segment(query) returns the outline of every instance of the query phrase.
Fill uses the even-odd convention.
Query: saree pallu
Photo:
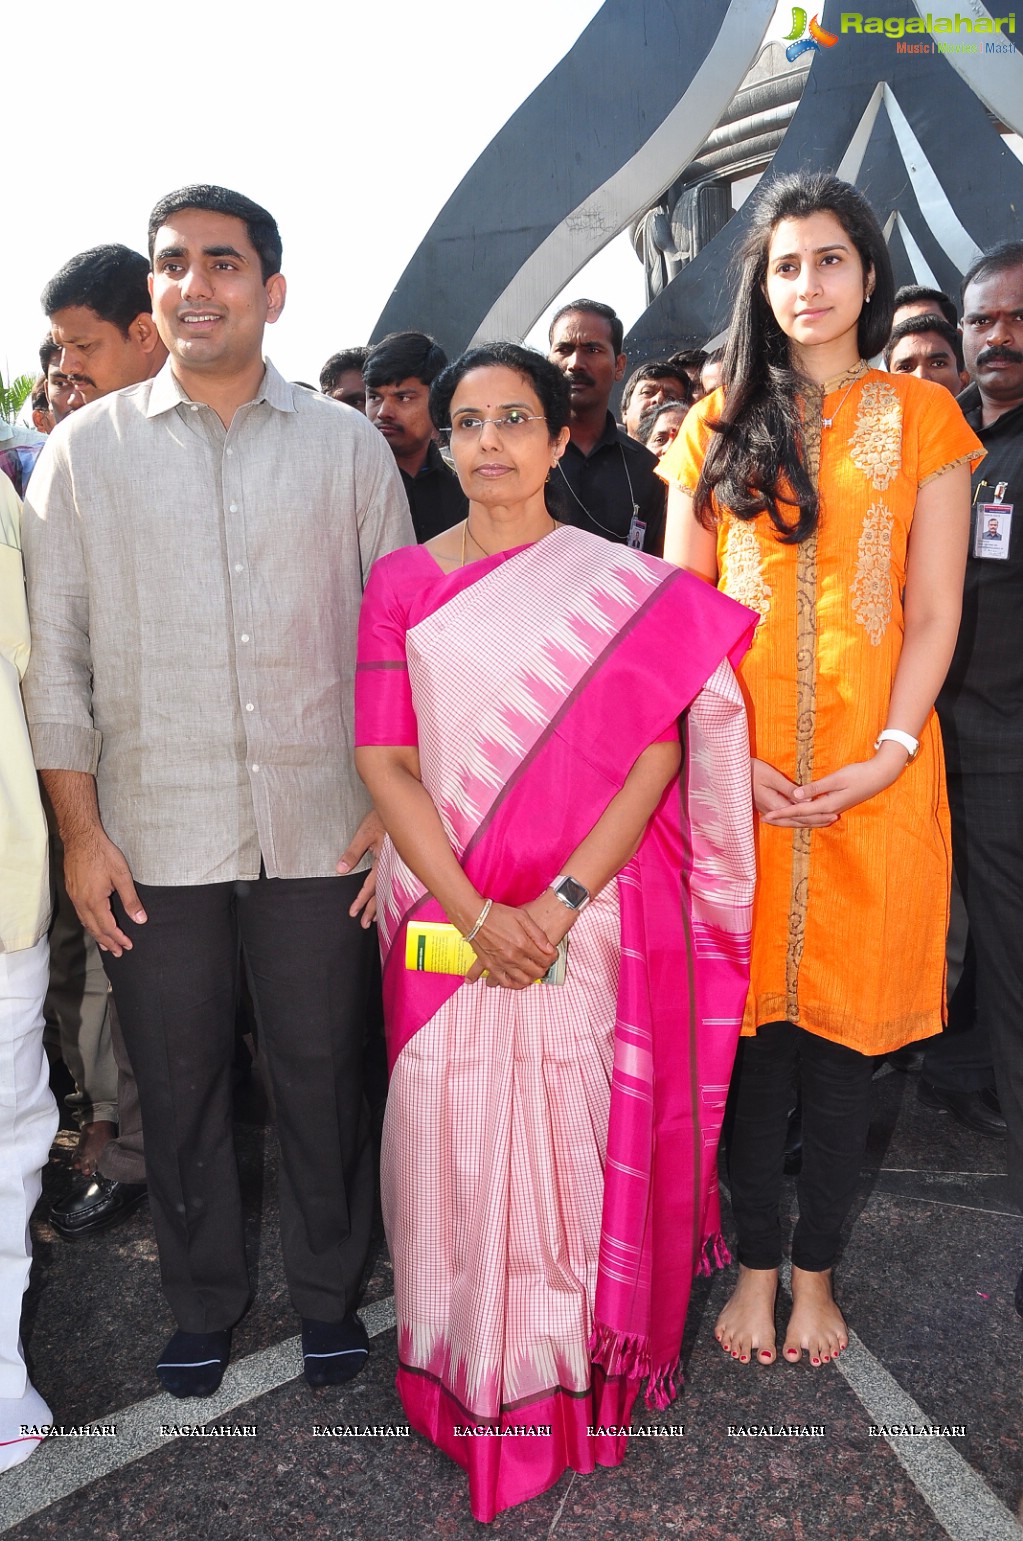
[[[424,558],[434,568],[438,605],[406,629],[405,650],[423,777],[454,850],[480,893],[513,906],[537,897],[600,818],[646,747],[674,735],[683,716],[684,769],[666,789],[635,855],[571,928],[566,984],[512,992],[404,969],[406,924],[446,917],[388,842],[380,859],[378,894],[391,1086],[385,1127],[382,1186],[398,1313],[400,1393],[410,1422],[469,1472],[471,1510],[481,1521],[548,1488],[568,1466],[583,1472],[623,1459],[629,1414],[643,1377],[650,1406],[664,1407],[673,1395],[691,1278],[724,1259],[716,1181],[716,1147],[747,984],[753,856],[748,742],[743,704],[730,666],[747,648],[754,617],[687,574],[570,529],[512,555],[445,579],[427,554],[396,553],[377,565],[366,592],[367,634],[389,570]],[[360,647],[359,742],[388,742],[385,723],[375,723],[370,671],[396,665]]]

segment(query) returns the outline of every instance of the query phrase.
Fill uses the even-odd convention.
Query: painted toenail
[[[816,1366],[821,1363],[820,1359],[815,1357],[811,1359],[812,1364]]]

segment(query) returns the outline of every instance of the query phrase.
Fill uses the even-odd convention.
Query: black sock
[[[208,1397],[218,1389],[230,1356],[231,1329],[204,1333],[192,1333],[179,1329],[168,1342],[157,1366],[157,1375],[165,1389],[176,1397]]]
[[[369,1342],[365,1327],[356,1313],[352,1310],[341,1322],[331,1323],[302,1318],[302,1341],[306,1380],[311,1386],[338,1385],[353,1379],[365,1365],[369,1352]]]

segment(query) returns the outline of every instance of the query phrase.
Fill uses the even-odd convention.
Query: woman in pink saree
[[[698,581],[655,559],[559,524],[546,507],[544,482],[567,444],[568,388],[559,370],[531,350],[501,343],[465,354],[434,383],[430,408],[438,427],[450,428],[452,453],[469,505],[468,520],[427,543],[383,558],[370,575],[361,619],[357,696],[357,762],[387,829],[377,891],[391,1077],[382,1156],[383,1213],[394,1267],[399,1343],[398,1389],[411,1424],[467,1470],[472,1513],[482,1521],[549,1488],[568,1467],[582,1473],[623,1460],[631,1409],[644,1377],[648,1406],[664,1408],[674,1395],[691,1277],[724,1260],[715,1175],[720,1125],[747,985],[753,859],[746,719],[731,667],[747,649],[755,616]],[[406,969],[406,928],[419,921],[451,922],[470,941],[477,960],[466,977]],[[535,983],[569,937],[565,984]]]

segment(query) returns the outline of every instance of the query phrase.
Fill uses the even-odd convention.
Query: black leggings
[[[756,1269],[778,1267],[782,1256],[782,1234],[779,1210],[787,1126],[798,1086],[802,1095],[803,1163],[797,1186],[799,1217],[792,1239],[792,1263],[808,1272],[830,1269],[837,1254],[840,1231],[854,1198],[870,1121],[873,1058],[820,1037],[790,1023],[781,1021],[761,1025],[755,1037],[741,1039],[734,1075],[727,1161],[740,1264]]]

